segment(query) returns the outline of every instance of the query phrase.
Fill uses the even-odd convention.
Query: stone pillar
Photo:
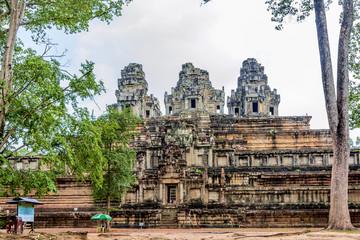
[[[202,174],[202,189],[201,187],[202,200],[203,202],[208,203],[208,195],[206,187],[208,173],[207,172],[207,168]]]
[[[151,155],[150,157],[151,153],[150,155],[150,150],[146,150],[146,154],[145,159],[146,163],[145,161],[145,169],[151,168],[150,163],[150,159]]]
[[[141,182],[143,181],[139,182],[139,200],[140,204],[142,201],[143,203],[144,197],[143,182]]]
[[[209,167],[213,167],[213,153],[212,149],[209,149],[208,156],[208,165]]]
[[[165,204],[165,202],[163,198],[164,198],[164,187],[162,182],[160,183],[159,184],[159,199],[162,204]]]
[[[188,157],[190,161],[189,160],[190,164],[188,165],[192,165],[196,164],[195,154],[194,151],[194,147],[192,146],[190,146],[189,153]]]
[[[167,191],[166,186],[165,184],[161,184],[162,188],[162,200],[163,204],[166,204]]]
[[[221,168],[221,177],[220,184],[222,187],[226,185],[225,177],[225,173],[224,168]]]
[[[221,188],[220,192],[219,196],[220,194],[220,201],[219,199],[220,204],[225,204],[225,192],[223,188]]]
[[[292,164],[293,166],[297,166],[298,164],[297,158],[298,158],[297,154],[295,154],[294,153],[293,157],[292,161],[293,159]]]
[[[184,192],[183,194],[184,190],[183,182],[180,182],[179,184],[180,194],[179,195],[180,199],[180,203],[183,203],[184,201]]]
[[[244,114],[246,115],[248,112],[248,104],[249,106],[248,99],[244,104]]]

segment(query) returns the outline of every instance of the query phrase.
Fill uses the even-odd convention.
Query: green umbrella
[[[109,221],[113,219],[109,216],[109,215],[101,213],[96,215],[92,217],[91,216],[91,220],[109,220]]]

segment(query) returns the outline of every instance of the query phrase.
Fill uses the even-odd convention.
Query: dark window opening
[[[196,100],[197,99],[193,98],[191,100],[191,108],[196,108]]]
[[[168,186],[168,203],[176,203],[176,186]]]
[[[155,167],[155,162],[154,164],[155,160],[154,158],[156,157],[152,156],[150,158],[150,167]]]
[[[270,115],[274,115],[274,107],[270,107],[269,111],[270,109]]]
[[[239,115],[239,108],[235,108],[235,115]]]
[[[219,113],[220,113],[220,105],[217,105],[217,106],[216,110],[217,108],[216,112]]]
[[[257,114],[258,110],[258,102],[253,102],[252,105],[253,112],[256,112]]]
[[[150,116],[150,111],[148,110],[146,110],[146,118],[149,118]]]
[[[169,110],[169,114],[172,114],[172,107],[170,105]]]

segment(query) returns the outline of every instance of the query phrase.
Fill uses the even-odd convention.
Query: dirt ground
[[[96,233],[95,229],[87,228],[78,228],[74,229],[36,229],[35,233],[29,234],[27,230],[24,234],[6,234],[4,230],[0,230],[0,239],[4,239],[9,240],[13,239],[54,240],[96,240],[100,239],[111,240],[192,240],[221,240],[246,239],[257,240],[261,239],[272,240],[278,239],[287,240],[301,240],[306,239],[315,240],[325,240],[360,239],[360,232],[323,231],[322,229],[288,228],[278,229],[280,228],[257,229],[253,228],[249,229],[245,228],[246,229],[114,229],[109,233]]]

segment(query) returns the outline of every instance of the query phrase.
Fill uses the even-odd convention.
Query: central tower
[[[179,74],[179,79],[177,83],[176,87],[171,89],[171,94],[167,94],[165,91],[164,99],[166,111],[166,115],[170,115],[172,114],[179,113],[185,110],[190,111],[206,111],[210,113],[217,113],[224,114],[224,105],[225,99],[224,88],[221,90],[214,89],[209,79],[209,75],[208,71],[197,68],[194,67],[192,63],[186,63],[182,65],[182,70]]]

